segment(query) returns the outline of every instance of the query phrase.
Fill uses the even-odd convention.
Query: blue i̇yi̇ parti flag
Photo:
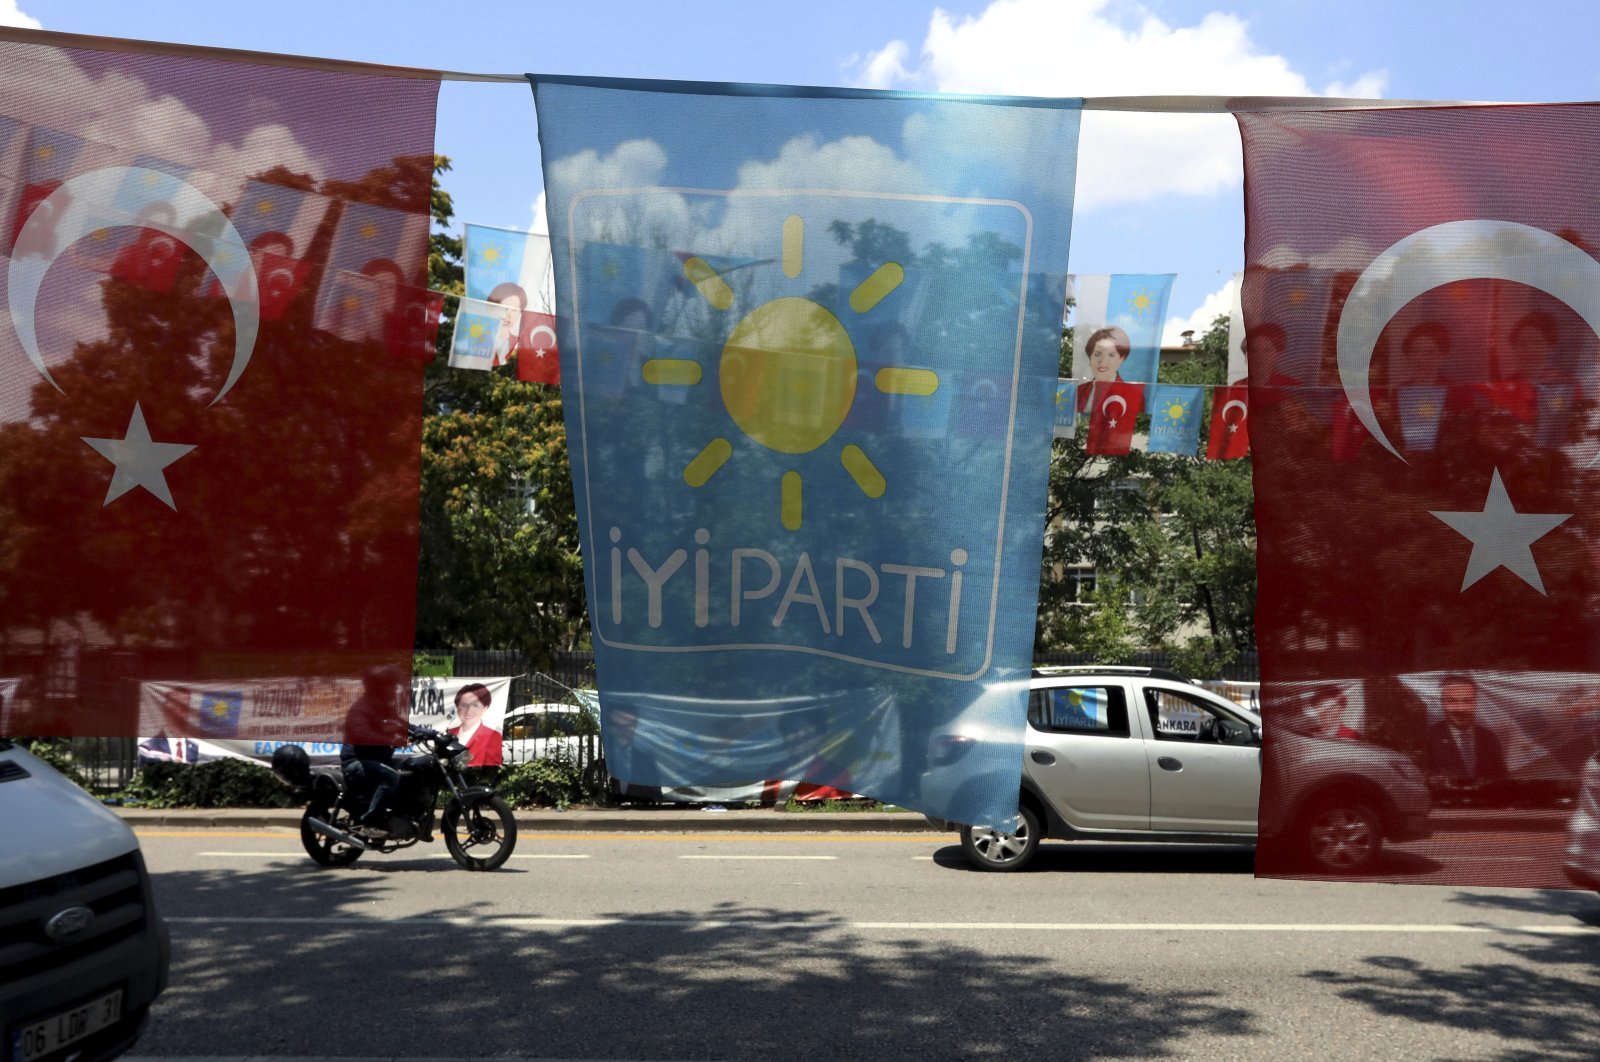
[[[1204,390],[1199,386],[1153,385],[1146,392],[1146,410],[1151,416],[1147,450],[1153,452],[1194,455],[1198,449],[1199,434]]]
[[[699,785],[777,778],[817,781],[968,823],[1015,821],[1064,294],[1079,108],[1074,101],[534,76],[556,274],[565,407],[611,771],[638,784]],[[967,736],[959,762],[929,762],[930,740]]]

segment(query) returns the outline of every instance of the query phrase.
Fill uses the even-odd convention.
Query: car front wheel
[[[1025,805],[1019,809],[1021,820],[1013,834],[982,827],[963,826],[961,832],[962,848],[969,861],[981,871],[1008,872],[1021,870],[1034,858],[1041,840],[1040,824],[1037,815]]]
[[[1328,873],[1345,874],[1359,873],[1372,865],[1378,858],[1382,845],[1382,822],[1378,815],[1369,805],[1359,802],[1337,801],[1311,813],[1306,820],[1303,837],[1307,854],[1317,869]]]

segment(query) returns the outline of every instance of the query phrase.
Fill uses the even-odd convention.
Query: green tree
[[[584,587],[560,390],[546,385],[519,382],[510,366],[483,372],[461,371],[447,366],[454,318],[463,288],[462,240],[435,232],[430,249],[430,285],[448,295],[439,334],[439,356],[426,371],[422,455],[421,552],[418,585],[417,643],[422,646],[519,649],[538,666],[548,666],[555,652],[576,648],[587,638]],[[446,227],[454,217],[453,202],[438,177],[449,169],[448,158],[436,157],[431,211],[436,226]]]
[[[1249,459],[1221,462],[1191,456],[1139,453],[1107,458],[1084,453],[1086,428],[1080,427],[1076,439],[1058,441],[1053,447],[1044,566],[1041,579],[1037,649],[1090,652],[1108,663],[1136,648],[1162,648],[1177,654],[1180,667],[1195,675],[1210,675],[1254,646],[1255,542]],[[1188,359],[1162,369],[1163,383],[1220,385],[1226,378],[1228,320],[1219,316]],[[1076,565],[1091,565],[1103,586],[1083,601],[1066,570]],[[1135,645],[1121,635],[1124,619],[1133,624]],[[1071,366],[1068,353],[1063,353],[1063,376]]]

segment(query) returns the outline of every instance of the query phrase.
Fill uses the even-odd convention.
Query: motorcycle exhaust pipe
[[[307,817],[306,822],[310,827],[318,833],[361,850],[371,850],[371,845],[314,817]]]

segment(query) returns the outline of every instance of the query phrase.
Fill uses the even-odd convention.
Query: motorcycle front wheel
[[[336,839],[317,832],[309,822],[313,817],[347,834],[355,825],[355,820],[342,806],[321,801],[313,801],[307,808],[302,818],[300,831],[303,846],[312,859],[320,865],[328,867],[341,867],[350,865],[359,858],[363,850],[346,844]]]
[[[517,830],[512,810],[499,796],[481,796],[470,800],[466,806],[454,801],[447,807],[442,818],[442,830],[447,849],[458,864],[465,869],[483,871],[499,868],[511,855],[516,842]]]

